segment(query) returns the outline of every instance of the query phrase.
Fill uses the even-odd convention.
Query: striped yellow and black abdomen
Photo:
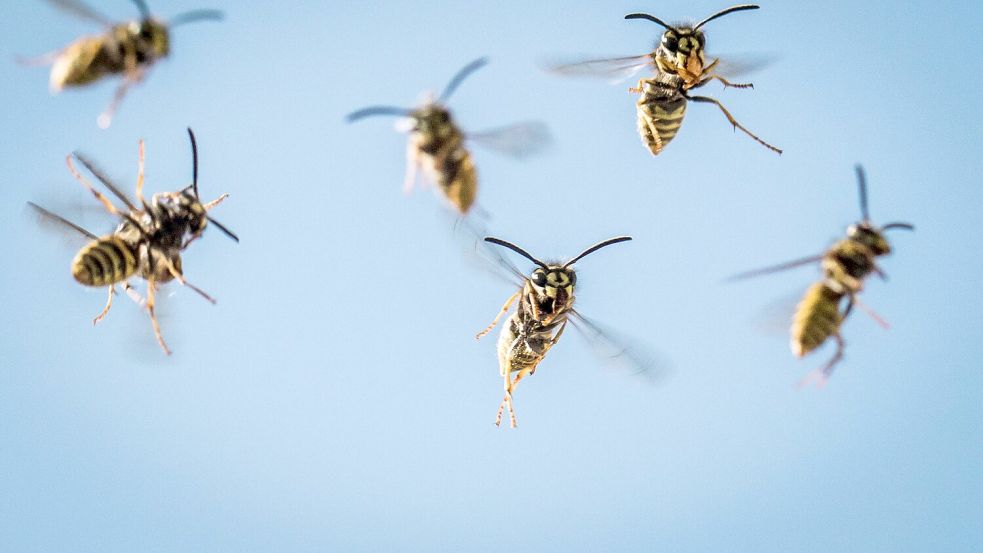
[[[477,172],[472,157],[462,144],[458,146],[446,155],[441,157],[435,164],[436,180],[442,192],[449,202],[462,214],[466,214],[474,203],[477,195]]]
[[[658,80],[650,79],[639,82],[643,93],[637,103],[638,127],[643,143],[653,155],[658,155],[676,135],[682,123],[685,114],[687,101],[679,92],[677,88]]]
[[[791,328],[791,339],[790,343],[792,351],[797,357],[801,357],[820,346],[828,338],[837,332],[842,321],[842,317],[839,306],[844,294],[830,287],[824,280],[812,285],[806,292],[796,309]]]
[[[72,275],[80,283],[87,286],[101,287],[120,282],[134,275],[137,271],[137,256],[133,246],[116,235],[109,235],[90,242],[78,252],[72,263]]]

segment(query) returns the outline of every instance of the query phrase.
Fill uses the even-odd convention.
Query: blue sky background
[[[753,75],[753,92],[707,86],[744,125],[787,152],[779,157],[732,130],[713,106],[692,105],[678,138],[656,159],[643,149],[635,130],[635,100],[619,85],[556,78],[538,69],[545,58],[643,54],[659,35],[659,26],[621,16],[643,10],[669,20],[705,17],[727,2],[278,2],[182,0],[150,3],[164,17],[198,7],[222,8],[228,19],[175,29],[173,55],[133,91],[108,132],[94,125],[116,83],[49,96],[46,70],[14,65],[13,54],[42,54],[94,29],[39,2],[8,2],[4,9],[0,72],[0,230],[5,238],[0,300],[0,550],[23,551],[963,551],[983,549],[983,349],[981,129],[979,29],[983,12],[975,2],[766,2],[760,11],[730,15],[707,26],[711,54],[776,54],[777,61]],[[581,337],[570,332],[516,394],[519,430],[497,429],[491,424],[502,393],[493,340],[472,340],[513,290],[464,261],[449,218],[430,192],[401,195],[405,140],[383,118],[345,126],[343,115],[367,104],[411,105],[423,90],[440,88],[461,65],[485,54],[492,63],[460,87],[451,104],[462,127],[475,131],[529,118],[548,121],[557,139],[550,153],[521,163],[475,148],[491,229],[544,257],[570,256],[597,240],[624,233],[636,238],[581,262],[578,308],[671,359],[673,374],[659,386],[603,368]],[[219,299],[215,307],[173,285],[162,296],[162,327],[176,354],[166,359],[156,347],[145,314],[122,296],[98,328],[91,325],[105,292],[78,287],[67,270],[76,247],[39,228],[23,207],[29,199],[71,216],[98,233],[113,227],[67,172],[62,158],[78,147],[132,191],[139,138],[146,138],[148,190],[175,190],[191,181],[186,125],[199,135],[202,195],[232,194],[213,214],[243,237],[237,246],[212,229],[184,257],[186,276]],[[785,334],[760,328],[817,276],[810,268],[732,285],[720,284],[728,274],[821,251],[859,216],[852,165],[867,166],[873,219],[913,221],[918,232],[891,234],[896,253],[882,263],[891,281],[872,281],[862,297],[894,325],[885,332],[859,313],[846,324],[847,356],[825,390],[794,390],[793,383],[832,354],[828,347],[800,363],[790,355]],[[99,10],[123,19],[136,13],[126,0],[106,0]]]

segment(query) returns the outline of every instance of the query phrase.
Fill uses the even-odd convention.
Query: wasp
[[[411,132],[407,147],[407,164],[403,189],[407,194],[414,188],[420,168],[430,182],[435,183],[443,196],[459,214],[466,215],[475,203],[478,189],[478,177],[473,158],[466,144],[470,141],[515,157],[521,157],[536,153],[550,141],[549,134],[544,125],[537,122],[525,122],[485,132],[466,133],[456,124],[446,103],[455,90],[473,73],[488,63],[488,58],[481,58],[471,62],[457,72],[439,96],[429,95],[422,105],[414,109],[385,106],[372,106],[350,113],[346,119],[349,123],[371,116],[382,115],[405,117],[398,129]]]
[[[483,238],[486,242],[507,248],[523,256],[537,266],[528,278],[509,265],[510,270],[521,280],[521,287],[505,303],[491,324],[475,336],[477,340],[489,333],[518,299],[518,304],[514,313],[508,318],[501,331],[497,345],[500,373],[504,380],[505,395],[499,407],[495,422],[496,426],[500,426],[503,414],[507,408],[511,427],[516,428],[517,422],[512,401],[513,392],[520,380],[532,374],[551,348],[558,342],[568,323],[582,324],[592,331],[595,337],[605,337],[597,325],[580,315],[573,307],[577,275],[573,265],[582,258],[604,247],[631,240],[630,236],[620,236],[597,243],[565,263],[552,262],[548,263],[542,262],[515,244],[498,238],[490,237]]]
[[[876,259],[891,253],[891,248],[884,231],[895,229],[914,230],[914,225],[904,222],[892,222],[878,228],[869,218],[866,178],[862,165],[855,166],[858,184],[862,220],[847,227],[845,238],[836,242],[824,253],[736,275],[729,280],[735,280],[782,271],[801,266],[819,263],[824,277],[809,287],[798,304],[792,319],[790,344],[792,352],[798,358],[805,356],[831,338],[836,342],[836,350],[831,359],[801,381],[800,385],[816,379],[818,386],[824,385],[843,356],[845,345],[840,329],[855,305],[866,311],[881,326],[887,327],[887,323],[862,303],[858,297],[868,276],[875,274],[886,280],[886,276],[878,264]]]
[[[108,299],[104,308],[93,320],[94,326],[107,315],[112,305],[116,285],[120,284],[128,294],[147,308],[157,342],[166,354],[172,353],[163,338],[155,311],[155,293],[158,286],[173,280],[192,289],[214,305],[215,299],[188,281],[183,274],[181,254],[195,240],[201,236],[209,222],[238,243],[238,237],[226,227],[213,219],[207,212],[228,198],[227,193],[206,204],[200,202],[198,188],[198,158],[196,141],[192,130],[188,129],[192,147],[193,167],[193,183],[182,190],[155,194],[148,203],[143,195],[144,173],[144,143],[140,141],[136,190],[137,204],[132,201],[84,156],[76,151],[65,158],[70,173],[120,222],[114,233],[99,236],[66,219],[30,202],[30,206],[47,219],[78,232],[90,241],[75,255],[71,265],[72,275],[79,284],[92,287],[108,287]],[[109,198],[95,188],[75,167],[76,159],[125,205],[125,209],[117,208]],[[140,298],[128,281],[133,277],[140,277],[147,282],[147,299]]]
[[[630,88],[630,92],[642,95],[637,102],[638,128],[644,145],[654,155],[658,155],[675,136],[682,123],[688,101],[716,104],[735,129],[739,129],[767,148],[779,154],[783,151],[764,141],[739,124],[719,100],[710,97],[690,95],[690,90],[704,86],[714,79],[721,82],[725,88],[753,88],[753,83],[734,83],[718,73],[721,59],[715,58],[708,64],[705,52],[706,38],[701,28],[710,21],[734,12],[759,9],[757,5],[748,4],[733,6],[716,13],[695,24],[670,25],[650,14],[636,13],[626,15],[625,20],[640,19],[654,22],[666,29],[654,50],[644,55],[585,61],[553,66],[551,70],[562,75],[575,76],[586,75],[627,78],[646,68],[653,70],[653,75],[640,79],[637,86]]]
[[[97,122],[101,128],[108,128],[114,115],[130,87],[141,81],[152,66],[170,53],[170,28],[197,21],[222,19],[223,13],[215,10],[195,10],[182,13],[167,21],[152,16],[145,0],[133,0],[140,13],[140,19],[121,22],[114,22],[90,7],[77,0],[47,0],[54,6],[76,16],[103,26],[104,30],[101,34],[82,37],[61,49],[25,62],[31,64],[52,65],[50,76],[50,89],[55,94],[66,88],[86,85],[111,75],[121,75],[122,79],[110,104],[98,118]]]

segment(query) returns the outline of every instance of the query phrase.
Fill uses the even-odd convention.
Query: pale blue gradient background
[[[39,54],[93,29],[38,2],[5,2],[0,62],[0,229],[5,241],[0,286],[0,551],[72,551],[966,551],[983,549],[983,356],[981,132],[979,6],[974,2],[766,2],[758,12],[734,14],[708,27],[712,53],[778,53],[778,61],[753,75],[753,92],[708,87],[747,127],[787,150],[780,158],[732,131],[713,106],[693,105],[678,138],[655,160],[640,145],[627,86],[555,78],[538,70],[538,61],[562,54],[625,55],[645,52],[661,30],[651,23],[622,21],[624,13],[647,10],[669,20],[708,15],[728,2],[280,2],[182,0],[150,3],[163,16],[198,7],[222,8],[229,19],[175,30],[173,56],[131,94],[109,132],[94,125],[114,84],[49,96],[46,70],[14,65],[13,53]],[[602,369],[578,335],[569,333],[516,395],[520,429],[497,429],[491,424],[501,393],[493,342],[472,340],[512,291],[464,262],[447,218],[429,192],[400,195],[405,140],[382,118],[347,127],[343,114],[368,104],[412,104],[422,90],[441,87],[458,67],[483,54],[493,62],[461,87],[451,104],[463,127],[478,130],[532,117],[548,121],[557,137],[552,153],[524,163],[475,150],[493,231],[545,257],[571,255],[597,240],[625,232],[637,238],[581,262],[580,309],[671,357],[675,372],[661,387]],[[166,359],[156,347],[145,315],[123,297],[100,327],[90,325],[105,293],[76,286],[67,270],[74,250],[24,215],[28,199],[59,209],[101,233],[113,226],[93,205],[64,168],[63,155],[79,147],[132,191],[139,137],[146,138],[148,189],[173,190],[190,181],[187,125],[200,137],[202,195],[233,194],[213,215],[242,235],[238,246],[212,230],[184,256],[187,277],[219,299],[215,307],[172,285],[164,292],[162,324],[176,355]],[[859,160],[867,166],[875,221],[913,220],[917,233],[893,233],[896,254],[882,263],[891,281],[872,281],[863,298],[894,324],[887,333],[859,313],[846,324],[847,357],[826,389],[796,391],[791,384],[830,355],[829,348],[801,363],[791,358],[784,335],[759,330],[761,313],[804,289],[816,273],[810,268],[735,285],[720,284],[727,274],[820,251],[858,216],[852,165]],[[135,13],[128,1],[105,0],[98,7],[118,18]]]

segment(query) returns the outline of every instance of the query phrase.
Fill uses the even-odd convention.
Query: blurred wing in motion
[[[608,80],[612,85],[622,82],[634,76],[644,69],[647,69],[653,73],[657,71],[654,59],[650,53],[641,55],[613,58],[584,60],[565,63],[550,63],[544,64],[546,70],[551,73],[566,77],[579,77],[598,78]]]
[[[30,212],[36,219],[37,224],[44,230],[63,239],[67,246],[74,249],[79,249],[87,243],[99,237],[95,234],[61,216],[54,213],[32,202],[26,204],[31,208]]]
[[[138,211],[134,203],[116,186],[109,179],[94,163],[81,153],[75,152],[74,157],[80,161],[92,175],[93,175],[115,196],[126,205],[131,212]]]
[[[749,322],[749,326],[757,333],[774,338],[781,337],[787,340],[795,312],[802,297],[805,292],[805,288],[798,290],[794,290],[774,299],[757,310]]]
[[[810,265],[820,262],[825,254],[819,254],[771,266],[753,270],[733,275],[727,278],[724,282],[733,282],[750,278],[783,271],[806,265]]]
[[[549,147],[552,142],[552,137],[546,124],[538,121],[528,121],[486,131],[467,134],[467,138],[472,142],[485,148],[516,158],[523,158],[540,153]]]
[[[111,20],[97,11],[77,0],[47,0],[52,6],[64,12],[79,18],[100,24],[108,27],[114,25]]]
[[[667,359],[655,352],[641,345],[638,341],[623,335],[606,326],[585,317],[575,310],[571,310],[568,320],[582,335],[597,355],[608,365],[613,366],[634,376],[641,377],[652,383],[660,383],[670,375],[670,365]]]
[[[521,287],[526,277],[512,262],[502,255],[503,249],[499,247],[490,245],[482,239],[490,233],[483,223],[469,217],[457,221],[454,228],[455,239],[459,242],[466,263],[513,287]]]
[[[778,54],[760,53],[746,53],[742,54],[728,55],[718,58],[715,56],[707,56],[711,60],[715,59],[719,60],[712,72],[725,78],[740,77],[747,75],[760,70],[775,62],[778,58]]]

